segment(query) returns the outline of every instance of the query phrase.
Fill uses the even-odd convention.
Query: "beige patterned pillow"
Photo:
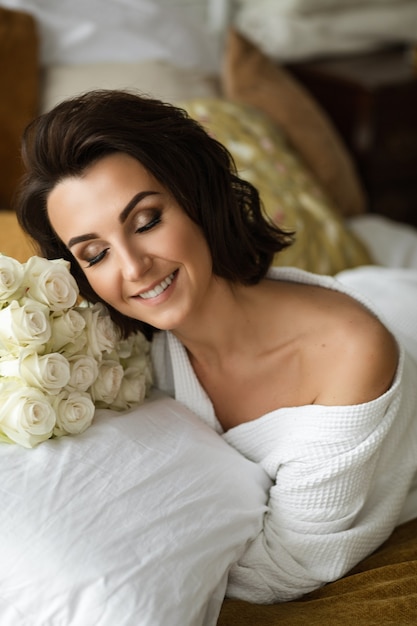
[[[370,256],[362,243],[350,232],[313,175],[289,144],[281,131],[263,112],[248,106],[217,98],[198,98],[178,103],[195,119],[200,122],[209,133],[228,148],[235,160],[240,176],[250,182],[259,190],[265,211],[277,223],[284,228],[296,231],[296,241],[291,247],[275,256],[274,265],[290,265],[321,274],[334,274],[341,270],[372,262]]]

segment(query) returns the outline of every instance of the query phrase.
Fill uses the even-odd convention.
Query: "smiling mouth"
[[[138,298],[139,297],[143,299],[148,299],[153,298],[158,296],[162,293],[170,286],[174,279],[176,272],[173,272],[160,283],[153,288],[147,291],[138,294]]]

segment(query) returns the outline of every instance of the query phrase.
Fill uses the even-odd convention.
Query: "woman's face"
[[[135,159],[125,154],[118,153],[103,158],[85,171],[82,176],[65,178],[54,187],[47,200],[47,210],[51,225],[81,266],[92,288],[102,299],[124,315],[140,320],[160,329],[179,329],[201,306],[213,277],[210,251],[200,228],[191,220],[169,192]]]

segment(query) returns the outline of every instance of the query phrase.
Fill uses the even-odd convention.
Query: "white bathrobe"
[[[353,566],[379,546],[399,523],[417,515],[417,497],[412,484],[417,470],[417,270],[365,267],[341,273],[337,278],[319,276],[291,268],[273,268],[268,278],[320,285],[350,294],[376,313],[397,338],[400,349],[399,365],[391,388],[380,397],[370,402],[351,406],[327,406],[313,405],[277,409],[255,420],[238,425],[224,433],[208,397],[198,382],[183,346],[170,332],[161,332],[155,336],[152,347],[157,386],[187,406],[215,430],[232,446],[264,468],[273,482],[269,495],[269,509],[265,516],[262,533],[251,543],[243,557],[231,570],[227,595],[258,603],[267,603],[291,600],[343,575]]]

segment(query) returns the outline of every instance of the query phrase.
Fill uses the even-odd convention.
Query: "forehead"
[[[47,213],[52,226],[60,237],[63,229],[67,235],[68,227],[72,230],[79,228],[86,228],[88,224],[101,219],[111,211],[119,213],[130,199],[139,192],[144,191],[164,192],[164,188],[140,162],[126,154],[118,153],[104,157],[89,167],[79,176],[70,176],[63,179],[52,189],[47,199]]]
[[[62,184],[74,182],[86,183],[82,186],[86,189],[91,187],[110,186],[121,184],[128,186],[149,183],[160,185],[155,178],[145,167],[142,163],[133,157],[124,153],[114,153],[99,159],[88,166],[85,169],[80,175],[66,177],[57,183],[56,187]]]

